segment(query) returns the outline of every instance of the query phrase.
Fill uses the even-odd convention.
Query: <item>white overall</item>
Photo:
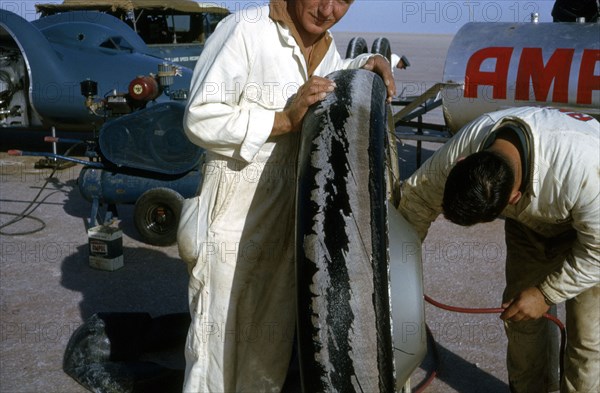
[[[561,392],[600,392],[600,264],[600,123],[589,116],[550,108],[524,107],[509,109],[484,115],[467,125],[439,150],[412,176],[404,183],[399,210],[424,238],[432,221],[442,212],[442,197],[447,176],[457,159],[481,150],[490,136],[506,121],[517,122],[525,132],[530,143],[530,163],[529,185],[516,205],[509,205],[503,212],[506,222],[507,255],[505,301],[511,299],[525,288],[538,285],[546,297],[554,303],[566,302],[568,343],[565,358],[565,375]],[[547,392],[552,382],[548,380],[547,359],[548,322],[542,319],[535,321],[505,323],[509,343],[507,362],[512,392]]]
[[[282,110],[291,96],[308,80],[305,60],[299,47],[287,28],[270,20],[268,7],[261,7],[251,16],[234,14],[223,20],[208,41],[195,69],[184,123],[190,140],[208,151],[201,194],[201,233],[202,252],[191,272],[189,296],[192,321],[186,346],[186,365],[185,392],[279,392],[285,379],[290,360],[295,327],[294,226],[294,204],[298,133],[269,138],[276,111]],[[314,75],[324,76],[338,69],[362,67],[369,56],[364,55],[354,60],[342,60],[332,43]]]

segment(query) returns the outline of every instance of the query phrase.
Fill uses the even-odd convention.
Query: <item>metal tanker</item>
[[[446,123],[451,132],[455,132],[468,122],[484,113],[514,106],[534,105],[558,107],[568,111],[581,112],[600,118],[600,26],[596,23],[485,23],[473,22],[466,24],[458,31],[449,47],[444,68],[443,81],[447,83],[458,83],[458,87],[454,86],[446,87],[443,91],[443,110]]]

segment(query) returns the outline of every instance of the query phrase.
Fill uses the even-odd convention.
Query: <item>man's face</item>
[[[300,34],[308,38],[316,39],[340,20],[347,12],[353,0],[287,0],[288,4],[288,10],[293,19]]]

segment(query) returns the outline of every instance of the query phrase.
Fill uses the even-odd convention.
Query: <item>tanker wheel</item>
[[[391,62],[391,56],[392,54],[391,49],[391,45],[388,39],[384,37],[379,37],[373,42],[371,50],[371,53],[375,54],[379,54],[383,56],[389,61]]]
[[[354,58],[361,54],[368,53],[368,45],[366,41],[363,37],[355,37],[350,40],[348,45],[346,54],[346,58]]]
[[[177,238],[177,230],[184,198],[180,194],[173,190],[168,188],[155,188],[147,191],[136,201],[134,211],[134,221],[136,228],[145,242],[158,246],[168,246],[174,244]]]

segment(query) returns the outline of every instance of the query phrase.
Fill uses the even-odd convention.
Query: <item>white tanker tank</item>
[[[444,69],[443,82],[458,83],[458,87],[446,87],[443,92],[443,108],[446,124],[453,133],[468,122],[484,113],[509,107],[530,105],[559,107],[567,111],[586,113],[596,118],[600,118],[600,25],[595,23],[487,23],[472,22],[464,25],[456,34],[449,48]]]

